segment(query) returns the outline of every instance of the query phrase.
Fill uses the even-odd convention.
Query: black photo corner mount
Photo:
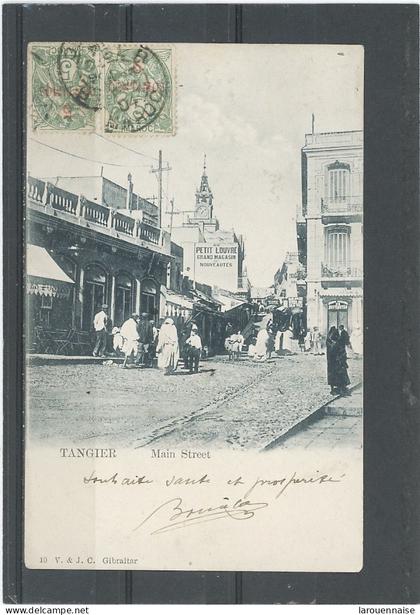
[[[4,562],[3,601],[7,603],[153,604],[158,603],[189,604],[210,603],[394,604],[419,602],[419,497],[418,462],[419,438],[419,303],[418,102],[418,6],[413,4],[339,5],[201,5],[149,4],[127,5],[25,5],[3,5],[3,110],[4,336]],[[365,302],[364,423],[364,566],[360,573],[172,572],[150,571],[145,572],[28,570],[23,563],[24,412],[23,297],[22,261],[25,181],[26,49],[31,41],[89,41],[154,42],[333,44],[363,44],[365,55],[364,171],[364,298]]]

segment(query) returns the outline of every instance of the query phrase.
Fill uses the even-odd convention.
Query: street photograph
[[[32,42],[28,48],[28,84],[25,289],[25,565],[30,568],[79,569],[319,571],[355,572],[362,568],[363,554],[363,47],[340,45],[265,45],[47,42]]]
[[[215,45],[36,43],[30,49],[27,186],[26,193],[26,439],[46,446],[152,448],[158,457],[175,450],[361,449],[362,445],[363,377],[363,97],[362,50],[355,46],[241,46]]]

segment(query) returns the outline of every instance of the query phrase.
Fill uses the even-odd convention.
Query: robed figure
[[[349,395],[347,388],[350,382],[347,370],[348,367],[347,362],[346,345],[340,335],[336,327],[334,326],[329,330],[326,342],[327,356],[327,370],[328,384],[330,385],[332,394],[338,393],[342,395]]]
[[[178,334],[174,322],[171,318],[167,318],[164,322],[159,332],[158,342],[156,350],[158,357],[158,367],[164,370],[164,375],[169,375],[176,370],[179,358],[179,351]]]

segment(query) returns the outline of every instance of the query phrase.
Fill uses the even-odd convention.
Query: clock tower
[[[203,173],[202,174],[200,188],[196,190],[196,200],[194,218],[202,220],[211,220],[213,212],[213,195],[209,185],[206,167],[206,155],[204,155]]]

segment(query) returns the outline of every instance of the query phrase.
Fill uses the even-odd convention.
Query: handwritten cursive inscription
[[[293,485],[320,485],[328,483],[339,483],[346,476],[343,473],[340,477],[336,478],[328,474],[320,474],[318,470],[314,476],[306,477],[298,477],[295,471],[292,476],[278,479],[270,479],[270,480],[258,478],[246,492],[244,497],[249,497],[253,490],[257,488],[266,486],[271,487],[281,487],[279,491],[275,494],[275,500],[282,496],[288,488]]]
[[[93,470],[89,477],[84,477],[82,482],[86,485],[116,485],[129,486],[148,485],[153,483],[153,480],[149,480],[145,475],[136,475],[133,477],[120,477],[118,471],[106,478],[96,476],[95,472]]]
[[[192,508],[184,507],[183,500],[178,496],[167,501],[160,505],[154,510],[137,526],[132,531],[136,531],[159,513],[163,512],[169,522],[159,527],[151,532],[152,535],[164,533],[189,526],[216,520],[228,518],[235,521],[242,521],[250,519],[254,517],[255,511],[268,507],[268,502],[252,502],[249,500],[240,498],[232,503],[228,497],[224,497],[225,503],[215,506],[205,507],[196,509]]]

